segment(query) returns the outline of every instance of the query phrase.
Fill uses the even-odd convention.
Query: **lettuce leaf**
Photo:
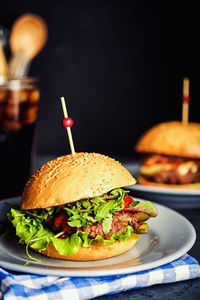
[[[111,229],[112,223],[112,214],[109,213],[106,218],[105,217],[102,223],[103,230],[104,234],[108,234]]]
[[[48,247],[48,243],[52,242],[54,246],[60,255],[66,255],[77,252],[81,246],[88,247],[96,241],[101,241],[106,244],[113,243],[117,240],[124,241],[130,238],[134,231],[132,227],[130,226],[125,227],[125,234],[120,233],[113,233],[109,240],[105,240],[102,236],[98,235],[94,238],[88,238],[88,232],[78,231],[70,236],[64,239],[59,239],[58,236],[60,234],[56,234],[43,226],[41,219],[32,217],[20,210],[11,209],[11,210],[7,215],[9,220],[13,225],[16,229],[16,234],[19,238],[19,243],[24,244],[32,248],[36,249],[40,252]],[[108,234],[110,224],[107,224],[108,221],[105,221],[105,230]],[[28,247],[27,248],[27,255],[32,258],[28,252]],[[108,216],[106,220],[110,218],[110,216]]]
[[[104,233],[107,234],[111,227],[112,221],[112,217],[113,213],[122,210],[124,207],[124,199],[125,195],[129,192],[123,190],[119,188],[113,190],[109,193],[102,196],[95,197],[90,199],[86,199],[65,205],[64,209],[65,209],[69,217],[68,224],[73,227],[85,227],[94,223],[102,221],[103,229]]]
[[[55,210],[56,210],[57,213],[60,209],[61,211],[61,206],[56,206],[58,207],[53,207],[41,209],[26,210],[27,214],[29,214],[31,216],[38,218],[42,221],[43,221],[52,216]]]
[[[113,206],[113,200],[111,200],[109,201],[104,203],[100,205],[97,209],[96,215],[95,216],[95,220],[99,222],[103,219],[107,218],[108,215],[111,210],[112,210]]]
[[[52,240],[51,240],[54,246],[61,256],[62,255],[67,255],[73,253],[77,253],[82,244],[82,240],[80,236],[79,235],[78,230],[77,232],[73,234],[65,239],[52,238]]]
[[[16,210],[12,208],[10,212],[10,213],[7,214],[8,218],[13,225],[16,229],[16,234],[20,239],[19,238],[19,243],[26,244],[30,244],[32,248],[37,249],[41,251],[47,248],[48,245],[51,240],[51,239],[55,234],[47,229],[44,229],[44,228],[40,220],[26,215],[20,210]]]
[[[134,208],[138,209],[142,211],[143,211],[144,214],[145,212],[152,217],[156,217],[158,213],[156,206],[150,201],[145,201],[138,203]]]
[[[26,210],[12,209],[7,215],[9,220],[16,229],[16,234],[19,238],[19,243],[26,244],[27,254],[31,257],[28,252],[28,247],[36,249],[40,252],[48,247],[48,246],[51,241],[59,254],[66,255],[77,252],[81,246],[88,247],[91,245],[107,245],[110,243],[114,243],[118,240],[123,242],[130,238],[134,233],[134,229],[130,226],[125,226],[125,234],[113,232],[109,240],[105,240],[102,236],[98,235],[94,238],[88,237],[88,232],[81,231],[81,227],[94,224],[98,222],[102,224],[104,234],[108,234],[112,226],[112,222],[113,214],[124,209],[124,198],[128,192],[119,188],[101,196],[90,199],[85,199],[73,203],[69,203],[64,206],[60,206],[42,209]],[[59,236],[64,233],[62,232],[56,234],[47,228],[45,222],[48,219],[54,218],[63,209],[65,210],[68,216],[68,224],[72,227],[77,228],[77,231],[64,239],[60,239]],[[153,204],[148,201],[140,203],[137,201],[133,201],[134,208],[143,211],[144,219],[146,218],[146,213],[148,213],[147,217],[157,215],[157,211]]]

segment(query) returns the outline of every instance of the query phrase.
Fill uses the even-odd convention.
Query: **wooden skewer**
[[[183,102],[182,107],[182,121],[184,125],[187,125],[188,124],[188,120],[189,108],[188,102]]]
[[[189,94],[189,80],[188,78],[184,78],[183,83],[183,97],[182,101],[183,99],[182,108],[182,122],[185,126],[186,125],[188,124],[189,116],[189,103],[190,99]]]
[[[74,156],[76,154],[75,150],[72,136],[71,129],[70,127],[66,127],[66,128],[68,135],[70,145],[71,151],[71,152]],[[65,98],[63,97],[61,97],[61,101],[63,112],[65,118],[68,118],[67,107],[66,109]]]

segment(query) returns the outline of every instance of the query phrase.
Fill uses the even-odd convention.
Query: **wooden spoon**
[[[4,47],[3,46],[7,43],[7,39],[8,31],[7,29],[0,26],[0,80],[4,80],[4,76],[5,78],[7,75],[8,68],[7,61],[4,51]]]
[[[44,20],[40,16],[33,14],[25,14],[16,20],[13,26],[11,31],[10,42],[11,50],[13,54],[13,58],[11,59],[9,71],[9,75],[16,76],[23,76],[29,63],[41,50],[45,44],[47,39],[48,33],[47,26]],[[20,68],[20,63],[21,65],[21,71]]]
[[[7,70],[8,68],[7,63],[4,52],[1,41],[0,42],[0,76],[1,76],[5,77],[7,74]]]

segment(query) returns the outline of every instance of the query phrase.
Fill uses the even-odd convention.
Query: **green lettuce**
[[[108,194],[105,194],[102,196],[95,197],[91,199],[86,199],[82,200],[72,203],[67,204],[64,208],[69,216],[68,223],[71,227],[85,227],[88,225],[92,225],[92,223],[101,222],[102,220],[102,225],[104,234],[106,234],[111,230],[112,219],[113,213],[122,210],[124,207],[124,200],[123,200],[125,196],[128,192],[121,189],[115,189]],[[92,217],[91,215],[92,212]]]
[[[36,249],[40,252],[48,247],[48,243],[52,242],[54,246],[60,255],[67,255],[73,253],[77,253],[81,246],[88,247],[92,244],[96,242],[101,241],[106,244],[113,243],[117,240],[124,241],[130,238],[133,232],[133,228],[130,226],[125,226],[125,234],[119,233],[113,233],[109,240],[105,240],[102,236],[98,235],[93,239],[88,237],[88,232],[78,231],[70,236],[64,239],[59,239],[59,234],[56,234],[46,228],[44,228],[42,224],[40,219],[35,218],[28,216],[20,210],[11,209],[11,210],[8,214],[8,218],[13,225],[16,229],[16,234],[19,238],[19,243],[27,245],[27,254],[33,259],[28,252],[28,247]]]
[[[58,206],[49,208],[28,210],[21,210],[12,208],[10,212],[7,215],[10,222],[12,223],[16,230],[16,234],[19,238],[19,243],[26,244],[27,254],[32,258],[28,252],[28,247],[36,249],[40,252],[48,247],[49,243],[52,243],[60,255],[68,255],[72,253],[77,253],[81,246],[88,247],[91,245],[105,245],[113,243],[117,240],[122,241],[129,239],[134,232],[133,226],[125,226],[125,233],[115,232],[110,236],[109,240],[105,240],[102,236],[98,235],[94,238],[88,237],[88,232],[81,231],[81,228],[97,223],[101,223],[105,235],[109,233],[112,225],[112,220],[114,212],[121,211],[124,207],[124,198],[128,192],[121,189],[114,189],[114,190],[99,197],[95,197],[90,199],[86,199],[64,205],[65,206]],[[63,234],[63,232],[55,233],[48,228],[45,222],[48,219],[54,218],[63,208],[65,210],[68,216],[68,225],[76,228],[76,232],[62,239],[58,237]],[[144,210],[145,212],[150,210],[152,215],[156,215],[156,213],[153,206],[148,203],[140,203],[137,201],[133,201],[135,208]]]
[[[62,232],[56,234],[44,226],[45,222],[44,221],[53,217],[54,213],[58,213],[61,209],[65,209],[68,215],[68,224],[72,227],[80,228],[98,222],[102,222],[104,234],[108,234],[111,228],[112,222],[112,216],[115,211],[120,211],[124,206],[124,201],[123,199],[127,192],[121,189],[116,189],[108,194],[105,194],[101,197],[95,197],[91,199],[86,199],[78,201],[74,203],[70,203],[64,206],[60,206],[42,209],[25,210],[13,209],[13,207],[7,217],[16,229],[16,234],[19,238],[19,243],[26,244],[27,246],[27,254],[32,258],[28,252],[28,247],[36,249],[40,252],[48,248],[48,246],[51,241],[60,255],[66,255],[77,252],[81,246],[88,247],[92,244],[100,241],[103,243],[113,243],[117,240],[123,241],[129,238],[133,232],[132,226],[128,226],[125,230],[125,234],[113,233],[109,240],[105,240],[99,235],[92,239],[88,237],[88,232],[84,232],[79,230],[64,239],[60,239],[59,236]]]

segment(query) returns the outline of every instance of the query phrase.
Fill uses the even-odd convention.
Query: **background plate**
[[[30,250],[31,255],[43,261],[41,262],[33,261],[27,257],[24,245],[17,245],[17,238],[12,236],[0,237],[0,266],[10,270],[23,272],[49,275],[68,276],[100,276],[122,274],[136,272],[153,268],[170,262],[178,258],[190,250],[194,243],[196,238],[196,233],[191,223],[181,215],[174,211],[161,205],[157,205],[158,211],[158,216],[149,220],[149,234],[145,235],[141,235],[140,239],[132,249],[125,253],[116,257],[107,259],[89,262],[77,262],[60,260],[48,258]],[[11,205],[5,201],[0,202],[1,220],[4,214],[11,209]],[[11,200],[19,204],[19,197]],[[1,232],[5,229],[1,227]]]
[[[132,191],[131,192],[133,196],[139,197],[160,203],[168,206],[172,208],[182,209],[183,208],[200,208],[200,190],[191,190],[175,188],[155,187],[147,186],[139,184],[137,184],[127,188]],[[131,173],[136,179],[139,172],[140,163],[136,162],[132,162],[134,163],[123,164]]]

